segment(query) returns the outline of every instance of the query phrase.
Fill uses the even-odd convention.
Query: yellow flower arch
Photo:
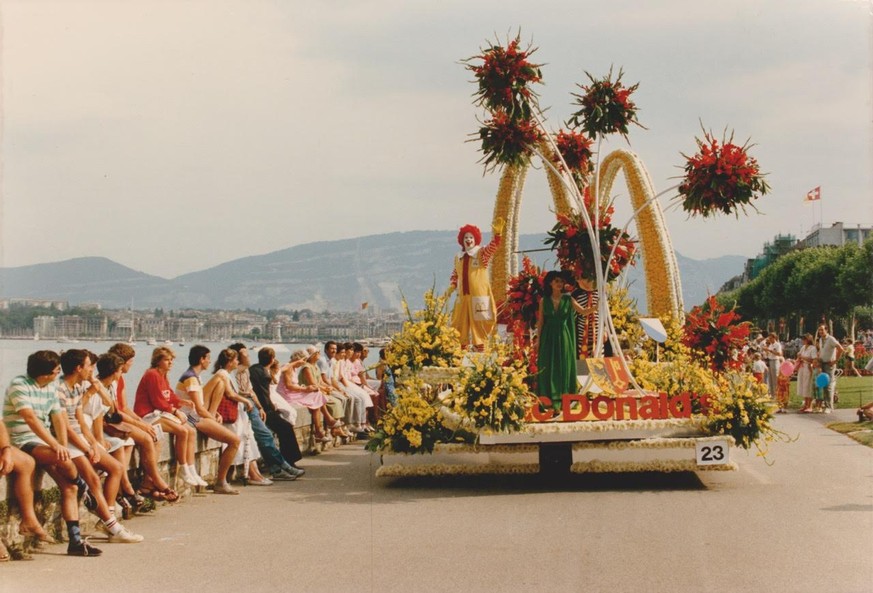
[[[656,317],[672,316],[680,320],[684,318],[683,298],[678,267],[660,204],[654,199],[655,193],[651,178],[642,161],[631,151],[619,149],[606,156],[600,165],[597,188],[598,200],[601,204],[608,200],[618,173],[623,172],[634,211],[640,210],[635,217],[639,236],[647,291],[648,315]],[[491,269],[492,292],[498,303],[505,301],[509,277],[518,272],[518,258],[514,255],[518,250],[518,234],[519,214],[525,179],[530,165],[506,167],[500,181],[494,207],[493,220],[503,219],[505,223],[504,239],[492,260]],[[569,213],[573,208],[567,189],[551,168],[545,168],[556,213]],[[554,153],[548,142],[544,141],[538,148],[543,157],[550,159]]]

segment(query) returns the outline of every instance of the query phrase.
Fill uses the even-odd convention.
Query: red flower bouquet
[[[505,111],[496,111],[490,119],[485,121],[479,131],[479,137],[483,154],[481,161],[485,166],[486,170],[493,169],[499,165],[520,165],[526,163],[530,158],[533,148],[542,140],[542,134],[539,128],[530,120],[510,117]]]
[[[687,314],[683,341],[696,355],[708,360],[713,371],[720,372],[730,368],[736,369],[742,367],[742,360],[735,354],[740,352],[750,333],[750,323],[740,321],[741,317],[733,310],[727,310],[719,304],[714,296],[710,296],[703,305],[696,306]]]
[[[629,124],[633,124],[643,127],[637,119],[637,107],[630,97],[638,89],[638,83],[626,88],[621,80],[624,72],[620,69],[616,79],[612,80],[613,73],[611,68],[606,77],[597,79],[585,72],[592,84],[587,86],[577,85],[585,94],[574,94],[575,104],[583,107],[571,116],[568,124],[574,127],[580,126],[591,138],[617,132],[627,138]]]
[[[540,270],[528,257],[524,255],[521,272],[509,278],[508,283],[507,296],[504,306],[507,325],[512,320],[517,320],[521,322],[521,327],[529,330],[534,327],[541,297],[542,280],[545,276],[545,272]]]
[[[560,130],[555,138],[555,142],[559,152],[564,161],[571,172],[586,177],[594,170],[592,159],[593,154],[591,149],[592,141],[584,135],[577,132]],[[563,169],[563,165],[558,164],[559,169]]]
[[[520,35],[504,46],[498,44],[487,47],[480,54],[462,61],[467,69],[473,72],[478,86],[476,103],[493,112],[500,110],[515,118],[529,119],[531,114],[530,103],[536,99],[536,95],[529,85],[541,82],[540,65],[531,63],[528,59],[537,48],[520,49]],[[481,64],[471,64],[475,60],[480,60]]]
[[[588,232],[588,227],[581,213],[575,213],[568,215],[557,214],[557,223],[548,233],[544,243],[555,251],[562,269],[569,271],[577,278],[582,278],[593,282],[596,281],[595,258]],[[597,223],[599,228],[600,250],[599,266],[605,266],[614,246],[615,252],[607,268],[603,268],[605,280],[610,281],[618,277],[626,266],[635,262],[636,245],[629,235],[611,224],[612,205],[601,209]],[[590,219],[594,224],[594,201],[587,186],[583,194]]]
[[[720,142],[704,130],[704,139],[695,138],[700,151],[693,156],[681,155],[686,158],[684,182],[679,186],[679,193],[683,198],[683,209],[693,215],[701,214],[704,218],[718,212],[738,214],[738,210],[743,209],[754,200],[768,192],[769,188],[756,160],[748,154],[748,144],[741,147],[733,144],[733,134],[728,140]]]

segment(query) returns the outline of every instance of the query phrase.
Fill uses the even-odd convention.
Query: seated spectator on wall
[[[219,415],[208,410],[204,401],[202,384],[199,375],[208,368],[211,356],[208,348],[201,345],[191,346],[188,357],[189,367],[181,376],[175,392],[184,406],[188,422],[200,432],[209,437],[226,445],[219,457],[216,480],[213,486],[214,493],[235,495],[239,492],[230,486],[227,480],[227,476],[240,445],[240,438],[222,424],[222,419]]]
[[[341,392],[335,392],[332,386],[323,380],[317,365],[320,358],[320,351],[313,346],[306,347],[307,355],[306,362],[301,368],[298,375],[300,385],[315,385],[327,398],[327,411],[336,420],[330,430],[331,436],[342,438],[351,438],[351,434],[347,432],[341,419],[345,416],[350,399]]]
[[[60,355],[60,362],[64,375],[57,384],[57,398],[66,415],[63,419],[66,424],[66,443],[62,437],[59,442],[67,445],[69,456],[88,488],[86,507],[100,518],[99,528],[107,534],[110,542],[127,543],[137,543],[143,540],[142,536],[128,531],[115,517],[115,501],[118,494],[123,468],[97,441],[84,418],[83,401],[86,394],[94,393],[95,387],[91,382],[93,378],[93,368],[89,351],[71,348]],[[101,480],[97,473],[98,469],[106,473],[105,483],[101,489]]]
[[[345,362],[347,355],[345,344],[339,344],[329,341],[325,346],[325,352],[330,364],[330,382],[333,387],[342,391],[349,399],[347,415],[344,419],[350,432],[359,435],[367,435],[364,427],[366,423],[366,407],[371,401],[368,395],[357,388],[344,378]]]
[[[112,429],[104,418],[114,407],[114,401],[110,394],[106,383],[100,380],[96,365],[101,359],[93,353],[89,353],[92,365],[92,375],[89,388],[82,397],[82,409],[83,433],[86,429],[101,448],[115,459],[121,467],[120,482],[115,499],[106,498],[109,505],[117,503],[121,506],[124,519],[130,518],[136,508],[141,507],[145,500],[136,493],[130,481],[128,473],[134,442],[129,436],[120,417],[112,416],[110,420],[120,421],[120,424],[113,424],[117,429]],[[115,430],[115,435],[106,434],[106,429]],[[120,362],[114,355],[102,355],[111,356]],[[111,494],[106,492],[106,497]]]
[[[265,414],[264,424],[278,437],[281,456],[294,470],[293,472],[283,465],[276,469],[279,462],[274,456],[267,458],[272,459],[273,467],[271,474],[271,479],[278,480],[293,480],[305,471],[294,466],[302,457],[293,426],[283,418],[272,402],[271,397],[272,374],[269,368],[276,366],[275,351],[268,347],[258,349],[258,363],[249,367],[249,378],[252,391]]]
[[[232,462],[234,466],[243,465],[245,480],[252,485],[271,485],[272,481],[264,477],[258,468],[259,452],[258,445],[253,433],[248,411],[255,406],[253,402],[237,393],[230,374],[238,368],[238,351],[227,348],[220,351],[213,368],[213,375],[203,387],[203,397],[209,412],[221,418],[223,425],[236,435],[240,441],[240,446]]]
[[[305,348],[294,352],[288,362],[279,369],[277,391],[288,403],[299,405],[308,408],[312,416],[313,436],[316,442],[329,443],[332,439],[325,434],[325,429],[332,428],[336,425],[336,421],[329,413],[326,407],[327,397],[314,385],[303,385],[299,383],[298,372],[305,365],[308,354]],[[321,423],[324,417],[324,424]]]
[[[0,478],[6,477],[17,502],[21,516],[21,520],[18,530],[19,534],[40,543],[57,543],[43,528],[35,513],[33,495],[33,480],[35,468],[34,458],[28,455],[16,447],[12,446],[9,434],[4,423],[0,422]],[[4,562],[10,559],[9,553],[4,544],[0,541],[0,562]]]
[[[179,500],[179,496],[162,477],[158,464],[158,439],[165,434],[160,424],[147,422],[127,404],[127,388],[123,376],[130,371],[136,351],[128,345],[120,342],[110,347],[108,353],[119,357],[123,364],[115,374],[118,378],[108,386],[109,394],[114,403],[116,412],[120,417],[121,422],[104,423],[103,431],[112,434],[115,426],[127,432],[139,452],[139,466],[143,474],[143,479],[137,491],[139,495],[148,496],[156,500],[165,500],[170,503]],[[108,360],[105,364],[105,372],[111,374]],[[101,372],[99,359],[97,365],[98,376]]]
[[[159,425],[163,431],[173,437],[176,460],[177,475],[187,484],[194,487],[208,485],[199,475],[194,466],[196,439],[196,430],[188,421],[188,416],[182,408],[184,404],[176,395],[169,383],[168,377],[175,355],[171,349],[164,347],[158,347],[153,351],[150,368],[144,373],[138,385],[135,397],[134,412],[145,422]]]
[[[66,412],[61,406],[56,393],[56,381],[60,368],[60,360],[56,352],[44,350],[32,353],[28,358],[26,374],[13,379],[5,394],[3,410],[3,420],[12,444],[33,457],[36,464],[45,469],[58,486],[61,494],[61,514],[66,524],[69,541],[67,553],[74,556],[101,556],[101,550],[90,545],[82,538],[79,525],[79,492],[85,493],[87,487],[70,458],[70,452],[66,445]]]

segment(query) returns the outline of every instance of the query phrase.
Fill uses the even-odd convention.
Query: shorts
[[[186,417],[187,421],[191,426],[195,427],[203,419],[195,412],[191,412],[182,410]]]
[[[123,447],[128,446],[134,446],[134,441],[130,438],[122,438],[105,435],[104,438],[108,447],[107,452],[111,453]]]

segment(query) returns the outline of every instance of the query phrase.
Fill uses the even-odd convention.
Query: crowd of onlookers
[[[129,389],[125,379],[136,353],[130,345],[118,342],[102,355],[79,349],[34,352],[28,357],[26,373],[15,378],[6,390],[0,426],[0,476],[7,476],[21,513],[19,533],[38,545],[56,543],[37,517],[34,506],[34,476],[37,466],[49,474],[58,486],[68,538],[68,555],[99,556],[102,552],[81,535],[79,520],[80,504],[98,518],[97,526],[111,543],[135,543],[144,540],[120,521],[148,508],[147,500],[177,502],[181,496],[163,476],[158,462],[163,433],[171,436],[176,479],[193,488],[208,487],[216,494],[239,494],[230,483],[231,468],[238,467],[240,480],[251,485],[268,486],[279,480],[292,482],[306,472],[296,464],[302,457],[295,429],[298,406],[310,410],[313,445],[368,436],[388,402],[394,401],[393,377],[382,356],[373,377],[364,365],[368,352],[362,344],[329,342],[320,350],[314,347],[298,349],[283,365],[271,347],[258,348],[254,365],[246,345],[237,342],[218,352],[213,363],[210,349],[199,344],[189,348],[187,368],[174,383],[170,380],[176,354],[168,347],[157,347],[135,389]],[[197,433],[222,445],[213,482],[210,486],[196,466]],[[138,462],[138,484],[131,481],[131,459],[135,448]],[[0,541],[0,561],[9,560],[9,552]]]
[[[230,483],[231,468],[239,467],[239,478],[249,485],[270,486],[275,481],[293,481],[306,472],[296,464],[303,456],[294,430],[299,407],[310,410],[310,437],[315,445],[367,437],[388,405],[395,402],[393,375],[382,353],[373,377],[363,363],[369,354],[363,344],[328,341],[321,350],[313,346],[294,351],[284,364],[271,347],[258,348],[254,364],[245,345],[237,342],[217,352],[213,363],[211,350],[199,344],[189,348],[186,369],[173,384],[170,378],[176,354],[168,347],[154,348],[149,366],[134,389],[128,389],[126,377],[136,353],[129,344],[117,343],[101,356],[85,350],[37,351],[28,356],[26,373],[13,379],[5,393],[0,426],[0,476],[8,476],[21,516],[19,532],[35,545],[56,543],[37,517],[33,501],[35,468],[40,467],[52,477],[61,493],[61,511],[68,533],[68,555],[97,557],[102,552],[82,537],[79,524],[80,503],[98,518],[97,525],[109,542],[136,543],[144,539],[126,527],[117,516],[119,510],[124,520],[144,509],[148,500],[178,502],[180,494],[165,480],[158,464],[162,434],[171,436],[176,479],[193,488],[208,487],[216,494],[234,495],[239,493]],[[736,355],[767,388],[783,413],[787,410],[790,380],[795,376],[803,413],[833,411],[838,363],[844,357],[842,374],[860,375],[854,361],[873,351],[873,330],[859,333],[859,339],[838,341],[823,323],[814,336],[808,333],[790,342],[781,342],[775,333],[756,336]],[[197,433],[221,445],[214,481],[210,486],[196,466]],[[137,483],[131,481],[131,458],[136,449],[138,462]],[[873,403],[858,410],[859,419],[873,419]],[[9,560],[8,551],[0,541],[0,561]]]
[[[787,411],[791,378],[796,378],[796,391],[803,402],[799,412],[804,413],[832,413],[836,397],[836,377],[841,376],[860,376],[871,371],[869,362],[866,369],[860,369],[855,366],[856,359],[867,357],[873,350],[873,330],[861,331],[856,340],[845,338],[841,341],[832,336],[826,324],[817,327],[816,334],[804,334],[791,341],[780,341],[774,332],[767,335],[759,334],[751,339],[737,356],[742,358],[747,368],[760,381],[767,384],[770,395],[779,405],[778,412],[783,413]],[[863,418],[866,413],[864,409],[858,409],[859,418]]]

